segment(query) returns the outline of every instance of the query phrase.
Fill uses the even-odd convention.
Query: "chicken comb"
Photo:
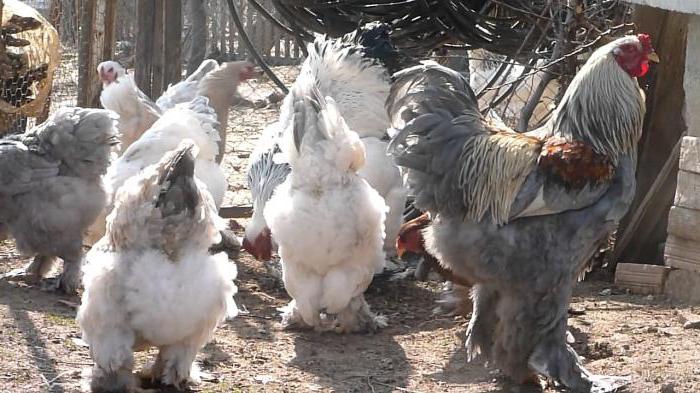
[[[643,48],[647,50],[653,50],[653,48],[651,42],[651,38],[649,34],[643,33],[641,33],[637,35],[637,36]]]

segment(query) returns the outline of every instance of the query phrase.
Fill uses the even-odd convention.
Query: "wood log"
[[[700,174],[684,171],[679,171],[678,176],[678,181],[674,203],[675,206],[685,207],[686,208],[700,210]]]
[[[102,56],[102,61],[111,59],[114,57],[114,53],[116,38],[116,30],[117,8],[117,0],[106,0],[104,18],[104,40]]]
[[[689,172],[700,174],[700,137],[686,136],[683,139],[679,164],[679,169]]]
[[[665,257],[666,265],[676,268],[700,272],[700,242],[692,240],[683,239],[674,235],[669,235],[666,242],[665,251]]]
[[[619,263],[616,268],[615,277],[615,283],[617,287],[628,289],[633,293],[646,295],[649,294],[659,294],[663,292],[665,282],[671,269],[670,267],[664,266],[643,264],[627,263]]]

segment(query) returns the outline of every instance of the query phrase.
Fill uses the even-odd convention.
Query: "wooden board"
[[[682,143],[681,152],[679,163],[679,169],[689,172],[700,174],[700,138],[691,136],[685,136]]]
[[[642,294],[659,294],[663,292],[664,286],[669,272],[672,268],[665,266],[628,263],[621,263],[617,265],[615,275],[615,283],[617,287],[628,289],[633,293]]]
[[[647,95],[644,131],[639,143],[640,149],[637,170],[637,186],[635,199],[626,218],[622,221],[618,230],[618,239],[625,234],[632,218],[639,216],[637,225],[630,229],[630,241],[615,250],[616,260],[627,261],[642,260],[648,263],[663,264],[663,254],[658,246],[666,239],[666,223],[669,209],[673,203],[675,192],[676,171],[678,160],[674,160],[675,164],[657,192],[649,197],[647,195],[670,154],[686,127],[683,116],[684,101],[683,78],[679,78],[685,71],[686,48],[685,44],[688,21],[688,15],[661,10],[657,8],[640,6],[635,8],[633,17],[637,30],[649,33],[653,37],[654,45],[661,60],[660,64],[651,66],[649,73],[640,79],[640,85],[644,86]],[[644,209],[639,208],[645,198],[651,199]]]
[[[680,238],[674,235],[669,235],[666,242],[665,253],[665,261],[667,266],[698,272],[700,272],[700,242]]]
[[[671,234],[684,239],[697,241],[700,242],[700,210],[690,209],[677,206],[675,206],[670,209],[668,231]]]
[[[700,210],[700,174],[684,171],[679,171],[678,175],[678,179],[674,205],[686,208]]]
[[[247,218],[252,216],[252,212],[253,210],[252,206],[249,205],[245,206],[239,206],[225,207],[221,207],[219,211],[219,215],[223,218]]]

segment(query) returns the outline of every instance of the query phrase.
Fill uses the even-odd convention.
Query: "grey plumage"
[[[82,233],[93,221],[105,204],[105,197],[100,178],[106,171],[109,161],[111,147],[117,144],[116,115],[107,110],[74,108],[61,108],[44,123],[25,133],[0,141],[0,221],[5,224],[16,241],[17,248],[24,254],[39,255],[28,269],[29,273],[40,274],[49,270],[53,257],[61,257],[64,261],[64,275],[61,285],[68,292],[74,292],[79,282],[80,261],[82,257]]]
[[[565,340],[568,306],[575,281],[601,242],[605,240],[629,208],[635,189],[636,143],[640,136],[644,109],[643,96],[635,80],[616,64],[612,52],[619,40],[596,51],[574,80],[563,104],[543,130],[527,135],[520,135],[490,124],[480,116],[473,93],[464,79],[453,71],[436,64],[422,65],[397,73],[387,105],[394,128],[398,130],[389,150],[405,171],[417,208],[431,213],[434,222],[424,233],[427,251],[458,275],[476,283],[473,293],[474,310],[468,331],[467,348],[470,360],[482,354],[517,382],[529,380],[535,374],[541,374],[577,392],[602,392],[612,390],[619,381],[591,375]],[[558,140],[580,143],[595,158],[605,157],[613,168],[611,177],[584,174],[582,183],[567,183],[543,165],[543,157],[550,153],[547,143]],[[565,159],[562,165],[572,165],[575,175],[583,174],[590,166]]]

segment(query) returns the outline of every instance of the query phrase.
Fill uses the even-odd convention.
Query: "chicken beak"
[[[658,54],[656,52],[652,52],[648,54],[648,60],[653,62],[655,63],[659,63],[660,61]]]

